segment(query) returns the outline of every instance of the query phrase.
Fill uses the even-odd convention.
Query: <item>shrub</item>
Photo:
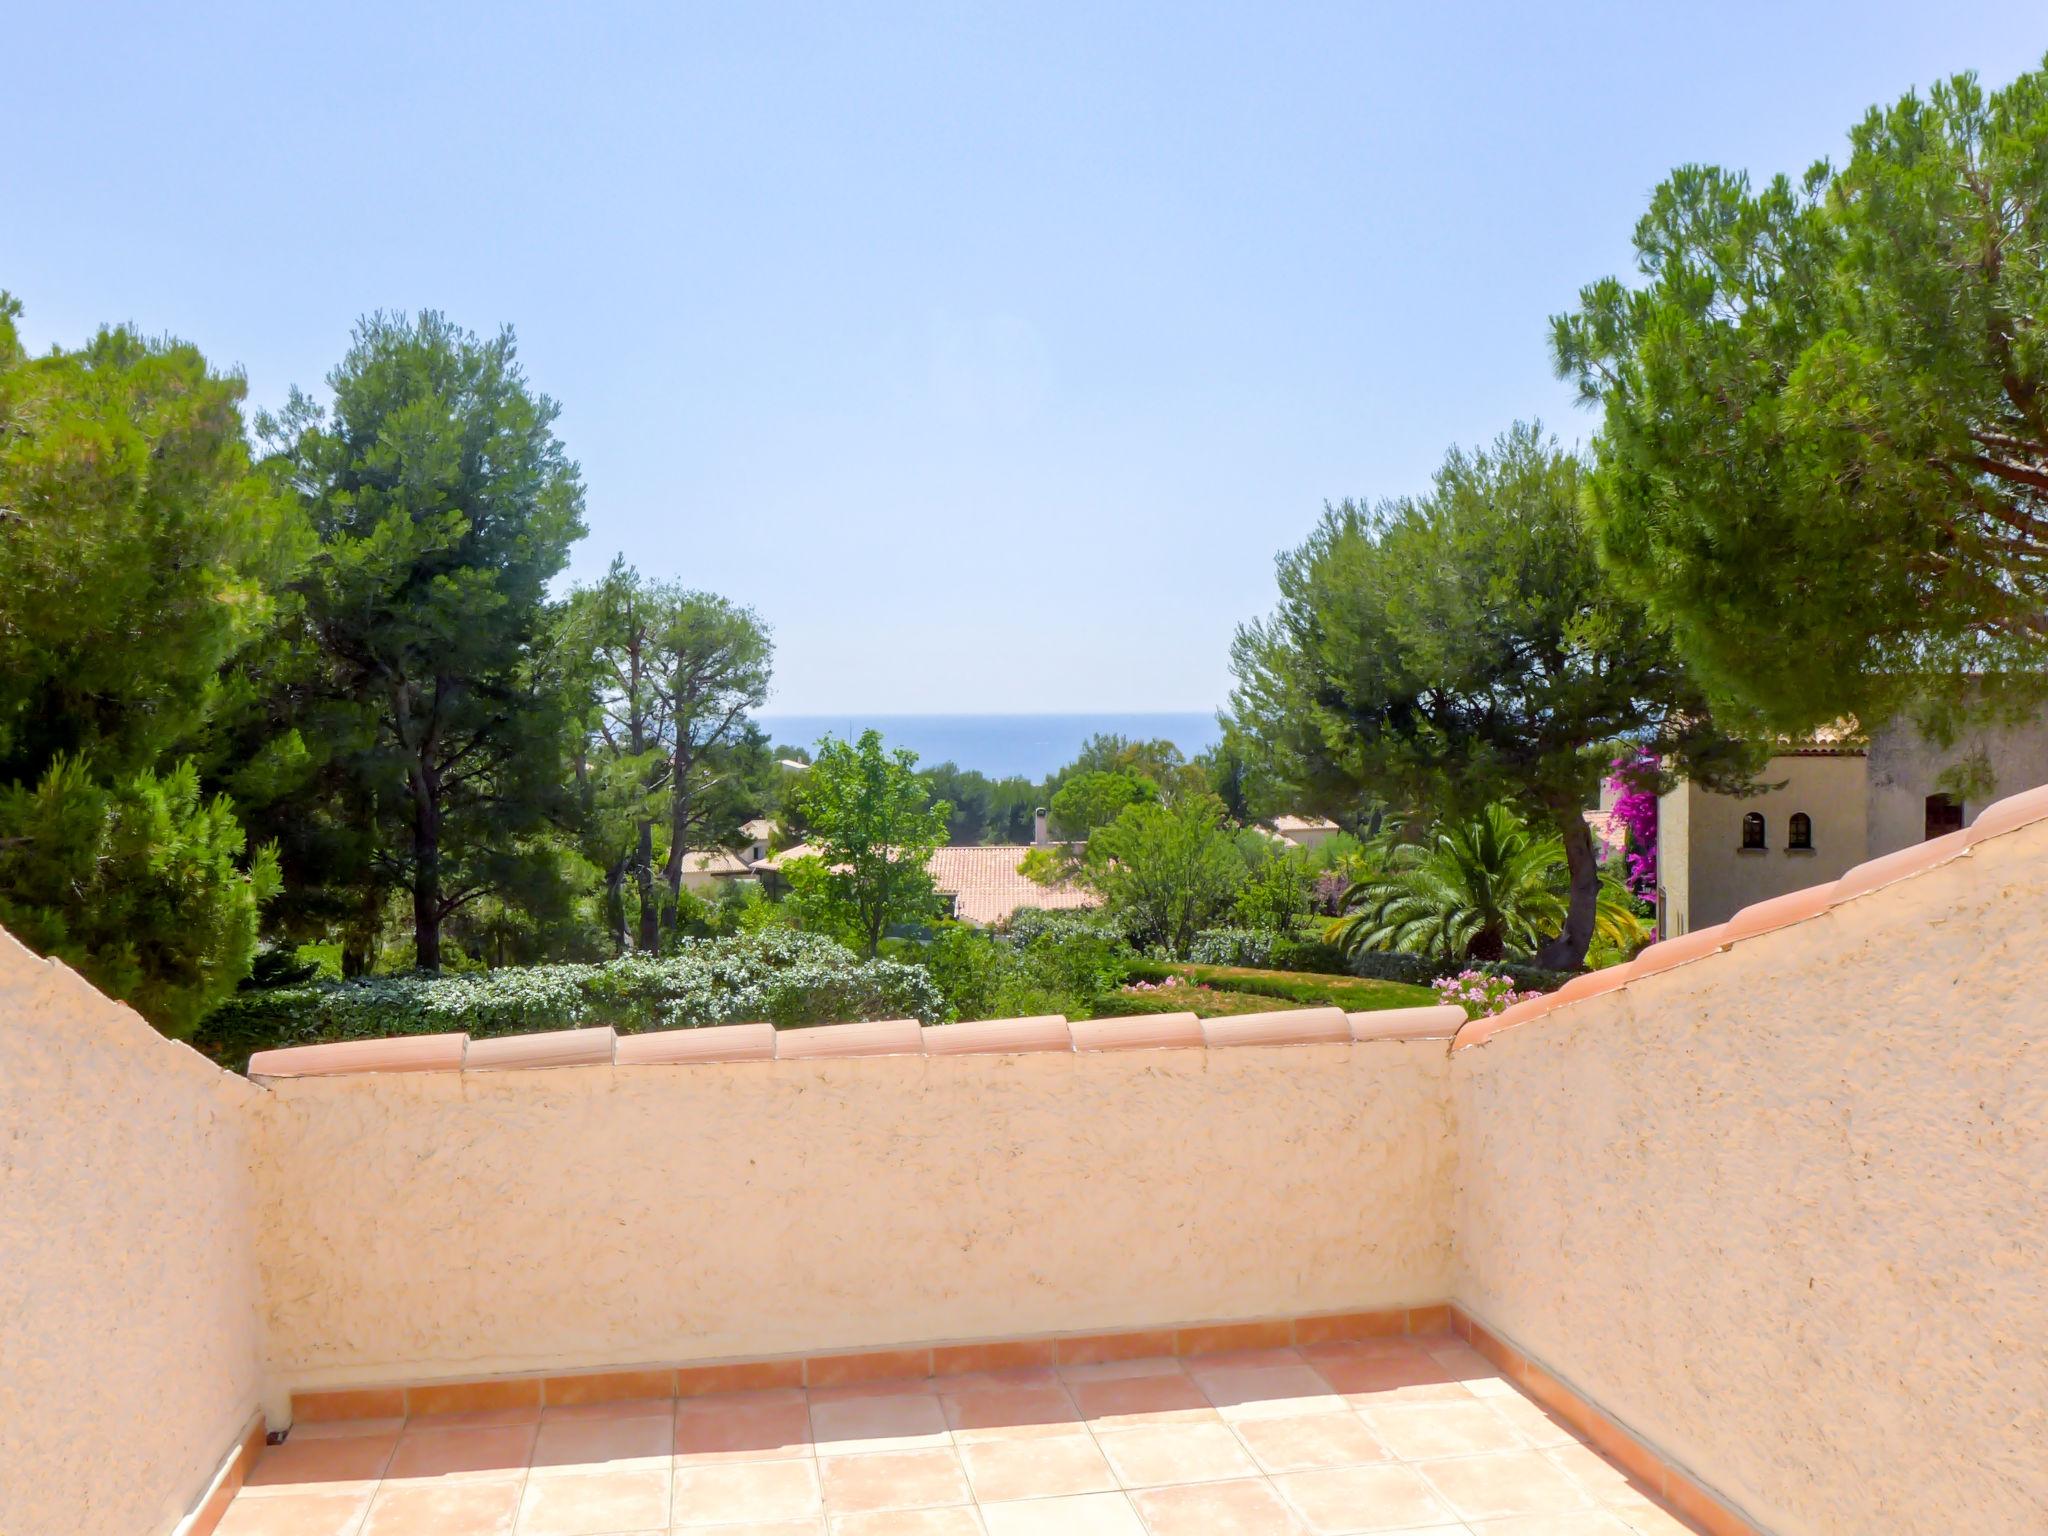
[[[953,1019],[972,1019],[1050,1013],[1086,1016],[1094,999],[1119,987],[1134,956],[1118,927],[1100,914],[1028,910],[1016,913],[1005,929],[994,933],[962,925],[946,925],[920,950],[919,959],[932,976]]]
[[[1197,934],[1190,944],[1187,958],[1191,963],[1234,966],[1264,967],[1272,963],[1273,951],[1283,936],[1271,930],[1238,927],[1207,929]]]
[[[194,1043],[217,1061],[238,1066],[252,1050],[357,1038],[460,1031],[479,1037],[608,1024],[624,1033],[755,1020],[790,1027],[869,1019],[915,1017],[930,1023],[945,1018],[945,1004],[922,966],[887,960],[865,961],[829,939],[776,928],[738,937],[680,942],[671,954],[627,957],[604,964],[510,968],[457,976],[413,975],[310,984],[240,993],[205,1017]]]
[[[1462,1007],[1470,1020],[1499,1014],[1513,1004],[1539,996],[1537,991],[1518,992],[1508,977],[1475,969],[1467,969],[1456,975],[1438,978],[1433,985],[1440,1002]]]

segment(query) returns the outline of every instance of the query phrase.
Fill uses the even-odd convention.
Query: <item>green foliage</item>
[[[1247,861],[1251,869],[1235,895],[1232,907],[1233,922],[1240,927],[1268,932],[1276,937],[1293,930],[1312,913],[1314,868],[1304,851],[1277,848],[1256,832],[1245,834],[1251,841],[1252,855]]]
[[[1437,1000],[1428,985],[1399,980],[1308,974],[1202,964],[1137,961],[1130,969],[1131,980],[1161,981],[1173,977],[1230,992],[1264,997],[1307,1006],[1330,1006],[1355,1011],[1432,1005]],[[1132,1001],[1128,993],[1118,998],[1119,1003]]]
[[[1381,950],[1426,957],[1440,963],[1500,961],[1510,953],[1526,954],[1539,948],[1564,917],[1568,875],[1565,852],[1560,838],[1532,830],[1508,805],[1498,803],[1466,822],[1439,825],[1425,843],[1392,843],[1378,867],[1355,883],[1342,897],[1346,914],[1329,924],[1326,941],[1347,953]],[[1600,879],[1594,942],[1606,954],[1630,955],[1650,936],[1639,905],[1618,876],[1603,873]]]
[[[1060,838],[1082,840],[1116,819],[1127,807],[1159,799],[1158,785],[1150,779],[1128,771],[1088,770],[1070,775],[1052,797],[1049,809],[1052,832]]]
[[[1469,960],[1498,960],[1510,951],[1528,952],[1538,948],[1565,920],[1565,855],[1559,838],[1535,834],[1510,806],[1496,803],[1468,821],[1439,825],[1426,843],[1394,845],[1380,869],[1354,884],[1342,897],[1346,914],[1330,924],[1328,940],[1341,948],[1391,950],[1453,963]]]
[[[1585,504],[1615,577],[1674,627],[1686,653],[1711,683],[1757,708],[1778,728],[1797,732],[1853,714],[1867,727],[1916,702],[1943,734],[1963,705],[2010,708],[2041,697],[2048,651],[2048,302],[2048,70],[2035,70],[1990,96],[1967,74],[1869,113],[1853,131],[1846,165],[1815,164],[1797,185],[1782,175],[1756,191],[1743,173],[1688,165],[1660,185],[1635,233],[1641,287],[1610,278],[1583,289],[1577,311],[1553,321],[1556,364],[1603,413]]]
[[[230,800],[203,792],[200,766],[215,754],[214,737],[245,691],[233,665],[264,638],[279,615],[277,592],[305,556],[306,537],[293,509],[252,466],[241,414],[242,380],[215,373],[192,346],[105,329],[83,348],[29,359],[18,341],[19,304],[0,292],[0,922],[176,1035],[249,972],[260,905],[276,890],[276,858],[266,850],[244,861],[244,833]]]
[[[1578,520],[1579,465],[1534,427],[1518,426],[1484,452],[1451,451],[1427,495],[1363,507],[1349,502],[1327,511],[1311,538],[1279,561],[1280,605],[1271,618],[1240,629],[1233,650],[1235,727],[1265,743],[1279,774],[1311,805],[1365,804],[1384,797],[1468,815],[1496,800],[1512,800],[1563,838],[1572,879],[1565,921],[1543,955],[1553,966],[1577,966],[1593,936],[1599,877],[1582,807],[1592,802],[1617,739],[1633,740],[1709,786],[1747,777],[1751,757],[1713,729],[1706,698],[1690,679],[1671,641],[1639,604],[1613,591]]]
[[[1101,895],[1111,916],[1140,943],[1161,945],[1170,955],[1183,955],[1197,932],[1214,924],[1229,908],[1246,877],[1245,863],[1230,832],[1224,826],[1221,802],[1209,794],[1191,794],[1171,803],[1135,803],[1091,836],[1070,878]]]
[[[147,768],[107,785],[96,780],[83,760],[59,758],[33,789],[17,784],[0,791],[0,925],[37,950],[68,962],[109,995],[128,1002],[166,1034],[181,1038],[250,971],[256,949],[258,908],[275,893],[279,877],[274,851],[263,849],[243,868],[244,834],[226,797],[203,798],[195,765],[182,762],[161,779]]]
[[[1047,799],[1040,785],[1017,775],[993,780],[975,770],[964,770],[949,761],[920,771],[933,798],[949,805],[946,843],[954,845],[1029,844],[1035,829],[1034,813]]]
[[[584,789],[583,839],[592,863],[603,872],[614,950],[625,951],[631,933],[645,952],[659,947],[664,910],[672,927],[685,927],[683,877],[688,852],[720,849],[771,794],[778,776],[764,736],[745,719],[767,696],[773,645],[756,614],[721,597],[647,579],[618,557],[601,583],[572,593],[564,626],[564,649],[588,677],[590,701],[579,780]]]
[[[481,1037],[606,1024],[625,1032],[766,1020],[783,1028],[868,1019],[914,1017],[936,1023],[946,1016],[943,1000],[924,969],[887,960],[863,960],[828,939],[786,930],[737,937],[681,941],[664,956],[634,956],[596,965],[551,965],[443,976],[418,975],[306,985],[240,994],[207,1016],[194,1043],[219,1062],[240,1067],[251,1051],[281,1046],[393,1035],[462,1031]]]
[[[1085,1018],[1093,1011],[1097,999],[1120,986],[1133,955],[1120,933],[1106,924],[1084,918],[1071,921],[1032,921],[997,934],[965,925],[944,925],[919,955],[945,999],[952,1019],[963,1020],[1054,1014]],[[1068,914],[1039,914],[1047,918],[1066,918]]]
[[[334,402],[325,412],[296,390],[281,417],[262,421],[277,471],[296,490],[320,544],[305,581],[295,669],[279,677],[271,704],[275,729],[297,731],[309,754],[289,791],[266,809],[294,885],[314,894],[306,915],[364,914],[351,938],[360,951],[389,891],[409,896],[416,961],[428,970],[440,966],[442,923],[481,896],[543,900],[558,867],[532,839],[573,810],[564,787],[580,699],[552,650],[548,588],[583,529],[581,477],[551,430],[559,408],[527,385],[509,329],[485,342],[428,311],[415,320],[378,314],[358,323],[349,353],[328,379]]]
[[[878,732],[869,729],[853,744],[828,738],[823,742],[795,797],[818,855],[789,861],[782,869],[806,923],[846,937],[872,957],[887,926],[932,917],[939,903],[926,861],[945,838],[949,805],[931,802],[928,789],[915,771],[916,755],[907,749],[885,752]]]

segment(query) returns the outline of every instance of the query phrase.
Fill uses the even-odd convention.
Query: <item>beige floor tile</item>
[[[1184,1363],[1178,1358],[1169,1356],[1147,1356],[1121,1360],[1057,1366],[1057,1374],[1069,1384],[1159,1376],[1185,1375]]]
[[[541,1418],[543,1423],[571,1420],[630,1418],[672,1417],[675,1410],[675,1398],[643,1398],[560,1405],[543,1408]]]
[[[702,1398],[676,1412],[673,1429],[673,1447],[679,1466],[730,1461],[793,1459],[808,1455],[812,1446],[810,1408],[800,1395],[793,1398]]]
[[[1527,1441],[1485,1402],[1469,1398],[1462,1402],[1385,1404],[1361,1409],[1361,1416],[1394,1457],[1408,1461],[1526,1449]]]
[[[967,1504],[973,1499],[957,1453],[949,1448],[831,1457],[820,1464],[824,1504],[827,1512],[866,1512]]]
[[[302,1442],[315,1439],[356,1437],[400,1434],[408,1422],[402,1418],[348,1419],[295,1423],[289,1428],[290,1442]]]
[[[1125,1494],[1119,1492],[1090,1494],[1007,1503],[984,1504],[981,1512],[989,1536],[1147,1536],[1143,1526]]]
[[[942,1405],[936,1396],[922,1393],[812,1401],[810,1413],[813,1437],[819,1456],[944,1447],[952,1443]]]
[[[1341,1359],[1319,1360],[1314,1367],[1333,1389],[1347,1398],[1352,1406],[1371,1406],[1385,1402],[1431,1401],[1466,1401],[1474,1396],[1445,1367],[1419,1352],[1412,1357]]]
[[[1342,1411],[1348,1406],[1319,1373],[1304,1363],[1280,1364],[1191,1370],[1191,1375],[1224,1419],[1256,1417],[1290,1417],[1328,1411]]]
[[[526,1424],[496,1427],[447,1429],[408,1433],[401,1437],[386,1474],[388,1480],[405,1482],[449,1480],[524,1480],[538,1425]]]
[[[521,1500],[521,1486],[516,1480],[442,1483],[387,1483],[375,1494],[360,1536],[511,1536]]]
[[[1261,1479],[1139,1490],[1130,1495],[1151,1536],[1301,1536],[1305,1528],[1270,1484]]]
[[[985,1528],[979,1511],[970,1505],[951,1508],[838,1515],[830,1517],[829,1536],[984,1536]],[[713,1532],[707,1536],[725,1536],[724,1532]]]
[[[1284,1418],[1252,1418],[1235,1423],[1236,1432],[1265,1473],[1283,1473],[1369,1463],[1388,1459],[1389,1453],[1358,1413],[1348,1412]]]
[[[1600,1504],[1618,1506],[1639,1506],[1656,1503],[1655,1494],[1632,1478],[1625,1470],[1588,1445],[1574,1442],[1546,1448],[1543,1455],[1566,1472]]]
[[[1271,1481],[1314,1536],[1348,1536],[1352,1533],[1382,1533],[1453,1524],[1458,1519],[1450,1507],[1414,1468],[1392,1462],[1371,1465],[1282,1475]]]
[[[537,1424],[544,1412],[539,1403],[484,1409],[466,1410],[415,1416],[408,1420],[406,1428],[410,1431],[502,1427]]]
[[[1538,1446],[1555,1446],[1580,1443],[1580,1438],[1568,1425],[1519,1393],[1505,1396],[1490,1395],[1485,1398],[1488,1405],[1518,1431],[1527,1443]]]
[[[1078,1407],[1065,1388],[1056,1381],[1029,1385],[982,1385],[945,1393],[941,1399],[947,1422],[957,1443],[988,1439],[1025,1438],[1085,1432]]]
[[[245,1488],[259,1494],[272,1490],[302,1494],[325,1493],[370,1493],[382,1475],[401,1437],[388,1434],[307,1440],[289,1439],[282,1444],[264,1449],[247,1479]]]
[[[1632,1528],[1615,1513],[1601,1510],[1585,1510],[1555,1514],[1511,1517],[1474,1523],[1466,1527],[1476,1536],[1637,1536]]]
[[[817,1464],[810,1459],[677,1467],[674,1477],[673,1523],[682,1528],[735,1523],[746,1520],[777,1521],[820,1516],[823,1511]]]
[[[315,1493],[281,1492],[259,1498],[237,1497],[215,1529],[215,1536],[356,1536],[371,1498],[369,1489],[348,1493]]]
[[[1555,1514],[1590,1507],[1593,1499],[1578,1483],[1538,1451],[1526,1450],[1503,1454],[1462,1457],[1422,1463],[1417,1469],[1463,1519],[1473,1521],[1517,1515]]]
[[[667,1470],[673,1453],[673,1423],[668,1416],[656,1418],[567,1418],[543,1422],[532,1450],[532,1471],[552,1475],[561,1470]]]
[[[1105,1378],[1073,1383],[1071,1391],[1081,1411],[1097,1431],[1162,1422],[1215,1421],[1219,1417],[1212,1402],[1192,1378],[1180,1373],[1120,1378]]]
[[[1092,1436],[1080,1434],[1068,1436],[973,1442],[959,1449],[976,1500],[985,1503],[1116,1490],[1118,1481]]]
[[[615,1533],[658,1528],[670,1518],[670,1475],[665,1471],[565,1472],[553,1476],[529,1478],[525,1484],[515,1536],[610,1536]]]
[[[1259,1469],[1227,1425],[1220,1422],[1158,1425],[1099,1433],[1096,1440],[1125,1489],[1254,1477]]]

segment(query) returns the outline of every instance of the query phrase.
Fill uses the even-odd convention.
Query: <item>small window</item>
[[[1766,848],[1765,818],[1758,811],[1745,814],[1742,824],[1742,849],[1746,851],[1760,851]]]
[[[1787,851],[1812,851],[1812,821],[1808,814],[1800,812],[1791,814],[1788,824]]]
[[[1964,806],[1946,794],[1937,794],[1926,796],[1925,808],[1924,839],[1928,840],[1961,830],[1964,825]]]

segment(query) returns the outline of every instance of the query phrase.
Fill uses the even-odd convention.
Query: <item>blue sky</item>
[[[24,299],[32,343],[73,342],[110,319],[184,336],[247,374],[256,404],[321,381],[361,311],[435,306],[479,331],[514,323],[531,376],[564,406],[559,430],[588,478],[590,531],[573,573],[592,577],[621,549],[643,569],[751,602],[777,631],[777,709],[794,711],[1190,710],[1223,702],[1231,631],[1272,602],[1271,556],[1303,535],[1325,500],[1417,490],[1446,448],[1536,416],[1572,441],[1591,425],[1549,370],[1544,325],[1587,280],[1627,267],[1629,231],[1660,176],[1686,160],[1795,171],[1840,147],[1863,108],[1962,68],[2001,84],[2048,51],[2048,7],[2032,3],[1659,6],[1121,5],[462,6],[19,6],[7,21],[9,153],[0,162],[0,283]]]

